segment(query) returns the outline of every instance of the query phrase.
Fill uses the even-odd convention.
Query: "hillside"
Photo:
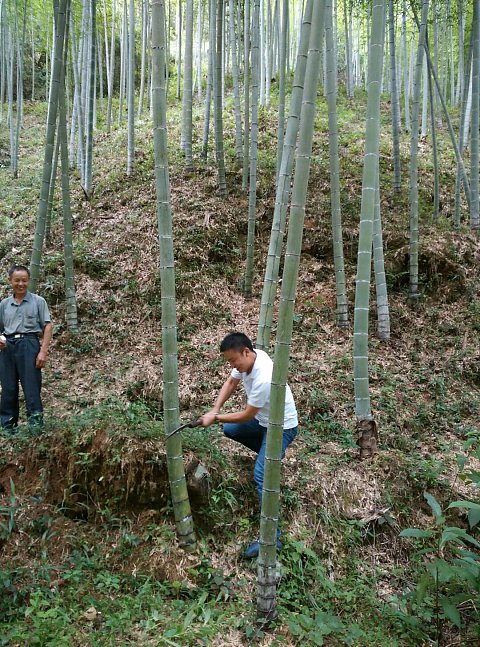
[[[466,584],[455,571],[422,599],[414,595],[416,584],[436,553],[452,566],[453,552],[435,550],[441,522],[431,540],[400,538],[403,528],[436,529],[432,509],[423,493],[430,492],[444,509],[451,501],[479,498],[467,473],[478,469],[480,390],[480,245],[466,227],[457,233],[452,226],[455,163],[445,131],[440,131],[442,210],[438,223],[430,219],[432,183],[429,139],[421,143],[420,196],[422,215],[420,264],[422,296],[414,307],[408,303],[408,136],[402,135],[403,192],[393,195],[388,103],[382,104],[381,199],[392,336],[386,344],[375,339],[374,292],[371,314],[370,368],[372,404],[380,432],[380,451],[373,460],[360,463],[354,437],[355,420],[352,379],[352,322],[345,332],[335,326],[335,292],[330,221],[327,112],[323,101],[318,111],[289,377],[301,418],[301,431],[284,462],[282,581],[279,590],[280,621],[268,631],[254,626],[255,565],[241,560],[238,550],[258,532],[258,512],[252,479],[253,457],[225,439],[218,428],[184,432],[187,472],[192,473],[200,460],[210,474],[209,492],[191,491],[199,544],[198,555],[185,555],[177,546],[169,501],[162,430],[162,363],[158,253],[151,125],[147,119],[137,125],[135,175],[125,176],[126,129],[106,135],[100,122],[95,141],[94,196],[88,204],[73,173],[75,264],[81,333],[77,338],[66,332],[65,319],[60,202],[46,251],[40,293],[47,299],[55,319],[55,338],[44,380],[44,396],[48,420],[45,434],[33,442],[23,428],[15,439],[1,439],[0,612],[0,644],[148,645],[368,645],[473,644],[478,638],[478,574]],[[255,338],[264,266],[275,197],[275,112],[260,110],[255,297],[247,303],[241,295],[248,204],[233,157],[233,124],[226,121],[228,197],[217,196],[213,153],[206,165],[197,158],[194,173],[185,174],[178,149],[178,114],[170,112],[170,171],[176,259],[181,417],[186,420],[209,407],[228,372],[218,353],[218,343],[227,332],[240,329]],[[7,167],[0,168],[3,276],[11,263],[29,259],[35,219],[42,155],[44,107],[28,105],[17,181],[10,180]],[[354,104],[341,99],[339,119],[343,219],[351,323],[360,207],[365,97],[359,92]],[[464,529],[480,542],[478,530],[469,530],[464,508],[448,510],[447,525]],[[437,609],[436,594],[451,599],[461,618],[460,630],[445,606]],[[9,142],[0,134],[0,159],[6,159]],[[197,107],[195,136],[200,137],[201,111]]]

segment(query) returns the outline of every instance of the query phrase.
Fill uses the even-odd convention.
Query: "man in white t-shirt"
[[[203,427],[208,427],[216,422],[223,423],[225,435],[249,448],[258,454],[254,470],[254,478],[261,503],[263,488],[265,451],[270,405],[270,396],[273,362],[265,352],[254,348],[249,338],[243,333],[235,332],[226,336],[220,346],[220,351],[232,367],[231,374],[222,387],[212,409],[201,417]],[[298,428],[298,418],[293,396],[287,384],[285,398],[284,428],[282,450],[282,459],[287,448],[295,438]],[[241,381],[247,394],[247,405],[242,411],[229,413],[220,413],[222,406],[232,395]],[[257,557],[259,550],[259,541],[254,541],[243,554],[247,557]],[[277,548],[281,548],[280,540],[277,536]]]

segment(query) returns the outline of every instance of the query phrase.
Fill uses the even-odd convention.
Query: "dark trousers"
[[[6,348],[0,352],[0,382],[1,386],[0,409],[0,423],[3,428],[17,427],[19,416],[19,382],[22,387],[26,403],[27,417],[29,424],[41,424],[43,420],[43,408],[40,396],[42,378],[40,369],[35,367],[36,358],[40,349],[39,339],[33,336],[16,339],[7,339]]]

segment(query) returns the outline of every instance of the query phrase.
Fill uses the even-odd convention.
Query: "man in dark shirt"
[[[11,431],[18,425],[19,411],[19,383],[21,384],[25,398],[28,422],[31,427],[43,424],[43,408],[40,395],[41,387],[41,369],[45,366],[48,349],[52,336],[52,325],[49,311],[45,299],[28,291],[30,275],[29,269],[22,265],[14,265],[9,271],[9,282],[13,291],[13,295],[4,299],[0,303],[0,342],[0,383],[1,387],[0,408],[0,426]]]

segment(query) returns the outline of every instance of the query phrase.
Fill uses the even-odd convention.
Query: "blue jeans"
[[[266,446],[267,428],[260,425],[260,424],[255,418],[250,421],[245,423],[224,423],[224,433],[227,437],[240,443],[258,454],[255,465],[254,472],[254,479],[261,503],[262,499],[264,475],[264,466]],[[293,441],[298,431],[299,426],[283,431],[282,453],[281,457],[284,458],[286,450]]]

